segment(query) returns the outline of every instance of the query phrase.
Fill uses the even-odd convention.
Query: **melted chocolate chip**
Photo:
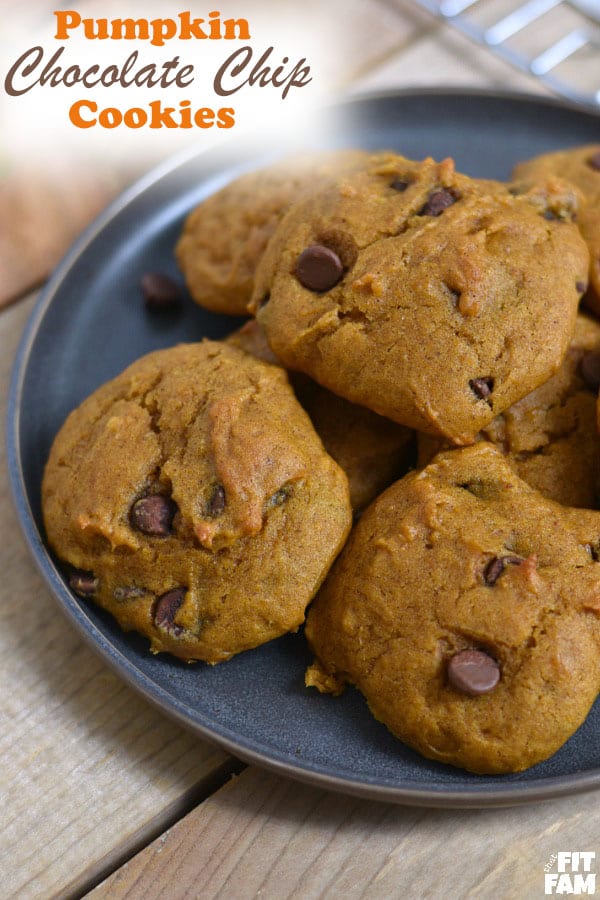
[[[520,565],[524,560],[520,557],[507,555],[500,557],[495,557],[489,562],[484,571],[483,576],[485,583],[489,586],[493,586],[504,571],[508,565]]]
[[[469,385],[474,394],[480,399],[489,401],[494,387],[494,379],[491,377],[483,377],[470,380]]]
[[[69,585],[74,592],[79,596],[83,598],[93,597],[96,593],[99,583],[99,579],[95,577],[93,573],[80,570],[73,571],[69,578]]]
[[[174,618],[182,604],[186,593],[186,588],[176,588],[160,596],[157,601],[154,612],[154,624],[158,627],[168,631],[175,636],[179,636],[184,631],[182,627],[174,623]]]
[[[295,270],[295,275],[304,287],[314,292],[325,292],[333,288],[341,279],[343,275],[343,265],[338,255],[330,248],[320,244],[315,244],[303,251],[298,258]]]
[[[141,285],[145,303],[147,309],[154,312],[170,311],[176,309],[180,305],[182,297],[180,287],[174,280],[164,273],[158,272],[149,272],[142,276]]]
[[[399,192],[405,192],[409,185],[408,181],[397,178],[390,183],[390,187],[395,190]]]
[[[587,160],[587,162],[589,167],[597,171],[600,171],[600,150]]]
[[[448,662],[447,672],[449,684],[457,690],[470,696],[477,696],[493,691],[500,679],[500,669],[498,663],[486,652],[478,650],[463,650],[454,655]]]
[[[177,510],[176,504],[169,498],[159,494],[154,494],[140,499],[134,503],[130,511],[130,520],[132,527],[146,535],[164,537],[170,534],[173,520]]]
[[[600,351],[588,351],[583,354],[579,364],[578,371],[586,386],[592,391],[597,392],[600,387]]]
[[[212,517],[216,517],[224,511],[226,504],[226,497],[224,487],[220,484],[216,484],[213,489],[208,505],[208,514]]]
[[[419,214],[423,216],[430,216],[437,217],[448,208],[455,203],[457,199],[451,191],[445,189],[433,192],[429,197],[428,200],[421,210]]]

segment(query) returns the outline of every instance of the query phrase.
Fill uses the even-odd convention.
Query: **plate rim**
[[[521,782],[507,782],[496,789],[486,789],[474,783],[473,788],[450,789],[441,784],[439,788],[423,787],[401,783],[397,786],[330,774],[314,763],[308,767],[299,761],[293,763],[276,758],[254,747],[255,739],[240,744],[227,728],[220,733],[195,720],[189,707],[138,668],[133,660],[122,653],[85,613],[68,590],[43,541],[35,521],[27,493],[21,461],[21,400],[33,344],[45,315],[65,277],[94,240],[115,217],[144,192],[193,159],[206,160],[224,153],[223,142],[200,151],[197,147],[185,148],[154,167],[122,192],[103,210],[71,245],[42,289],[23,331],[12,367],[8,398],[6,422],[7,467],[13,505],[30,553],[53,598],[87,644],[129,686],[162,712],[196,735],[244,762],[319,788],[373,800],[412,806],[447,808],[480,808],[522,805],[600,789],[600,771],[553,776]],[[338,110],[389,100],[426,97],[483,98],[570,110],[591,120],[600,120],[600,113],[557,98],[518,91],[490,90],[484,88],[428,87],[358,92],[329,104]],[[261,153],[256,145],[253,156],[233,150],[233,157],[240,163],[242,158],[252,164],[260,164]],[[228,144],[225,151],[231,153],[233,148]]]

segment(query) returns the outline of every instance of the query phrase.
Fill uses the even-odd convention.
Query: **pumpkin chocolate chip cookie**
[[[254,272],[258,261],[278,223],[289,207],[304,194],[318,187],[319,182],[357,164],[366,154],[356,150],[308,154],[300,158],[294,157],[264,169],[241,176],[204,201],[189,214],[176,248],[176,256],[192,296],[198,304],[213,311],[233,315],[245,315],[252,292]]]
[[[223,344],[206,341],[150,353],[91,395],[67,420],[55,439],[44,474],[42,500],[48,543],[69,572],[69,584],[79,596],[91,598],[111,613],[125,630],[136,630],[150,638],[152,652],[167,651],[183,659],[216,663],[299,627],[306,608],[344,542],[352,521],[346,476],[325,452],[308,418],[296,400],[284,372]]]
[[[567,506],[593,508],[598,505],[600,462],[600,438],[596,424],[596,400],[600,383],[600,323],[580,313],[577,318],[574,336],[561,367],[556,375],[495,419],[480,432],[479,439],[491,441],[503,451],[521,478],[548,498]],[[419,434],[417,440],[419,466],[425,465],[442,449],[449,446],[433,436]]]
[[[323,388],[311,379],[299,373],[289,372],[289,378],[299,401],[308,414],[329,455],[339,464],[348,478],[351,504],[354,511],[359,512],[390,484],[404,474],[414,462],[415,435],[413,431],[378,415],[365,407],[351,403]],[[278,363],[269,347],[262,329],[256,320],[251,320],[227,337],[226,341],[267,362]]]
[[[579,189],[583,198],[577,218],[577,224],[590,250],[589,289],[587,278],[580,281],[579,289],[582,294],[587,289],[584,301],[596,314],[600,315],[600,144],[596,144],[545,154],[517,165],[513,174],[514,179],[528,181],[543,180],[553,176],[566,180]]]
[[[430,758],[481,773],[505,773],[523,770],[553,754],[583,722],[600,689],[600,566],[598,560],[600,513],[566,508],[546,499],[518,478],[503,455],[489,443],[440,454],[424,471],[412,473],[388,489],[364,513],[309,612],[305,631],[318,661],[307,671],[307,683],[327,692],[339,692],[347,681],[356,685],[366,698],[373,714],[403,741]]]
[[[556,183],[516,196],[500,183],[478,181],[456,173],[452,160],[415,162],[381,153],[323,186],[322,190],[295,204],[280,223],[258,267],[252,305],[272,349],[286,367],[301,370],[332,391],[407,426],[445,437],[456,444],[469,443],[488,422],[557,372],[573,332],[579,296],[576,284],[587,276],[588,251],[572,219],[576,211],[573,191]]]

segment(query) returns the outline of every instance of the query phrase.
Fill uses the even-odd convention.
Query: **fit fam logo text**
[[[596,875],[593,869],[596,855],[594,851],[560,851],[552,854],[544,869],[545,895],[594,895],[596,891]],[[552,871],[556,865],[556,871]]]

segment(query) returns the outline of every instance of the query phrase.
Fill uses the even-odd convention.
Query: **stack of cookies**
[[[167,651],[183,659],[217,663],[299,627],[311,602],[305,632],[315,656],[306,684],[336,695],[350,682],[363,693],[374,715],[404,742],[431,758],[484,774],[520,771],[553,754],[583,721],[600,690],[600,514],[596,509],[599,444],[595,405],[600,377],[600,323],[578,309],[581,301],[600,314],[600,146],[540,157],[517,167],[512,184],[478,180],[457,173],[452,160],[415,162],[390,153],[341,152],[294,160],[239,178],[191,213],[175,250],[192,296],[201,306],[225,314],[254,316],[224,341],[179,346],[147,355],[97,391],[70,415],[54,442],[42,484],[47,541],[65,566],[72,590],[109,610],[124,627],[148,636],[153,652]]]

